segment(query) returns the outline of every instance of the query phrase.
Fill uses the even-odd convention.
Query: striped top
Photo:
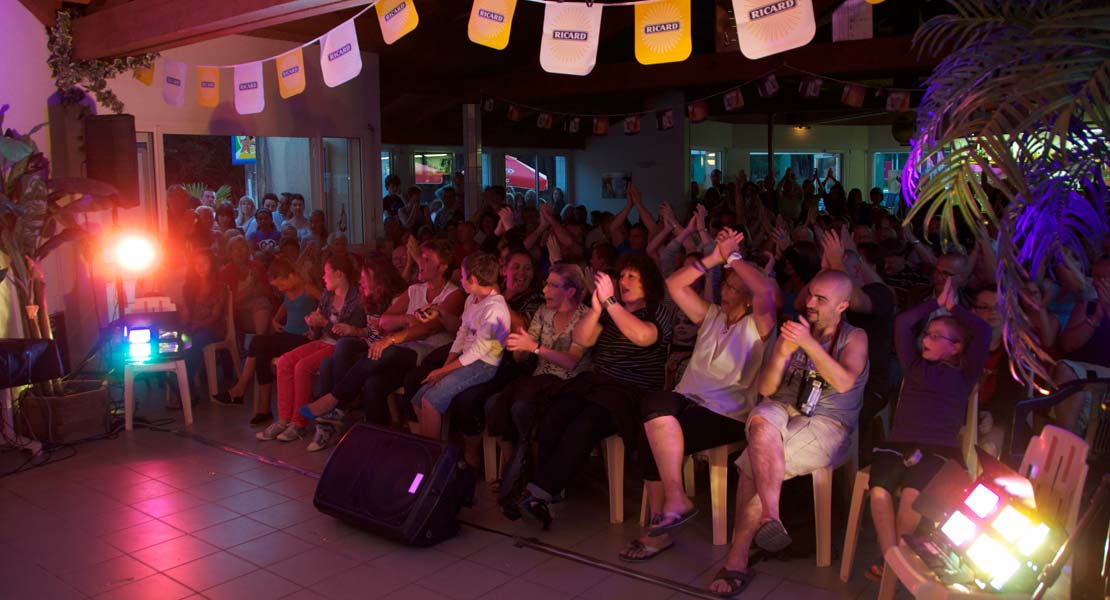
[[[654,324],[658,331],[657,339],[652,345],[645,347],[638,346],[623,335],[608,313],[603,311],[600,321],[602,331],[593,350],[593,363],[595,371],[644,390],[663,390],[666,363],[669,352],[675,315],[674,309],[662,303],[651,303],[631,313],[642,321]]]

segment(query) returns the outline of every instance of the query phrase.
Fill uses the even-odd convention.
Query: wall
[[[585,149],[573,153],[573,187],[575,200],[593,210],[605,210],[616,213],[624,207],[625,199],[601,199],[601,174],[612,172],[631,172],[632,181],[642,190],[647,207],[657,214],[658,207],[664,200],[674,204],[683,200],[688,194],[689,149],[686,138],[686,123],[682,94],[666,94],[648,100],[641,121],[641,132],[636,135],[624,135],[622,122],[618,120],[611,122],[608,136],[590,136]],[[662,132],[658,131],[653,107],[675,107],[675,128]],[[591,126],[590,120],[584,120],[583,126]],[[634,223],[638,218],[634,212],[631,219]]]
[[[842,178],[847,189],[857,187],[866,192],[871,186],[871,156],[875,151],[908,152],[908,146],[900,146],[891,135],[889,126],[860,126],[814,125],[808,130],[799,130],[791,125],[774,126],[773,143],[775,152],[825,152],[842,154]],[[750,173],[749,156],[751,152],[767,152],[766,126],[757,125],[733,125],[711,122],[690,125],[690,147],[701,149],[722,149],[728,177],[733,177],[741,168]]]

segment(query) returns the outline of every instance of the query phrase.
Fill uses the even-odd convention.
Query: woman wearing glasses
[[[978,381],[986,360],[991,341],[991,325],[959,304],[957,288],[949,276],[938,297],[898,315],[895,321],[895,348],[903,374],[903,387],[894,416],[892,430],[886,443],[874,449],[871,474],[871,508],[882,553],[897,545],[900,536],[914,532],[921,517],[911,508],[920,491],[940,469],[947,458],[961,461],[958,434],[966,415],[968,397]],[[951,315],[933,318],[927,325],[919,349],[913,333],[913,326],[939,309],[944,307]],[[881,580],[883,567],[880,563],[872,566],[867,577]],[[897,518],[894,509],[893,496],[900,488],[902,492]]]

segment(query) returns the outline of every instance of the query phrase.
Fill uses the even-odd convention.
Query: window
[[[881,189],[884,195],[883,206],[889,208],[897,208],[901,190],[901,171],[908,157],[908,153],[904,152],[884,153],[873,154],[872,186]]]
[[[558,188],[563,194],[562,203],[570,200],[566,197],[567,177],[567,158],[562,155],[536,154],[528,152],[510,151],[503,154],[504,176],[504,183],[507,192],[519,195],[522,201],[527,192],[534,192],[539,202],[553,202],[554,191]]]
[[[791,169],[799,182],[816,174],[823,182],[831,168],[835,181],[842,181],[841,165],[843,155],[831,153],[774,153],[774,178],[777,183],[786,173],[787,169]],[[767,153],[750,153],[750,173],[749,178],[754,181],[760,181],[766,178],[768,173],[768,166]]]
[[[413,174],[415,185],[422,189],[421,204],[429,204],[436,199],[436,190],[446,186],[451,185],[454,172],[463,170],[464,160],[463,154],[450,151],[416,150],[413,154]]]
[[[393,173],[393,157],[392,152],[386,151],[382,151],[380,154],[382,183],[382,195],[383,197],[387,195],[385,184],[386,177]]]
[[[358,138],[326,138],[322,139],[323,159],[323,184],[324,192],[323,205],[330,230],[344,232],[350,244],[360,244],[364,242],[361,170],[361,150]]]
[[[714,169],[719,169],[724,172],[722,157],[720,152],[712,150],[705,150],[691,149],[691,181],[698,184],[703,190],[710,185],[710,175]]]

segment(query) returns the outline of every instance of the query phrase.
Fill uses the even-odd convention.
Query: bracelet
[[[611,306],[615,305],[619,302],[618,301],[615,297],[616,296],[609,296],[605,301],[605,302],[607,306]]]
[[[694,262],[692,266],[702,274],[708,273],[706,268],[700,259]]]
[[[731,266],[732,263],[738,260],[743,260],[743,256],[739,251],[735,251],[730,253],[726,260],[726,266]]]
[[[531,352],[537,356],[541,355],[540,354],[540,350],[543,348],[542,347],[541,345],[537,344],[536,348]]]

